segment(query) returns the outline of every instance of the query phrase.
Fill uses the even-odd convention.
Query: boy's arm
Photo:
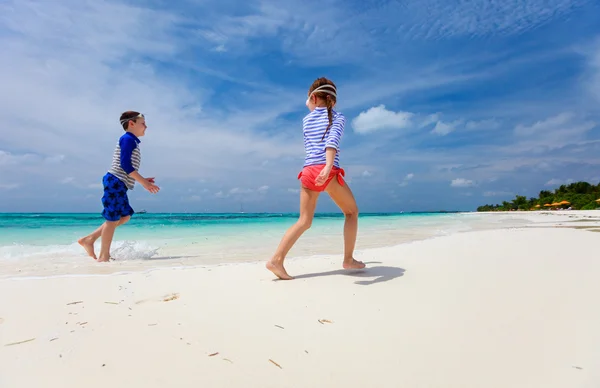
[[[120,154],[120,163],[121,167],[128,175],[132,177],[138,182],[147,190],[153,193],[158,192],[158,187],[154,185],[152,181],[143,177],[133,166],[131,161],[133,150],[136,148],[137,144],[134,139],[129,137],[125,137],[121,139],[120,144],[121,153]]]
[[[131,175],[135,170],[132,164],[132,154],[137,145],[134,139],[128,136],[123,136],[120,141],[120,167],[124,170],[126,174]]]

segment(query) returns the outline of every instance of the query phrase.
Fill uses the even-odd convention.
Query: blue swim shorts
[[[115,176],[109,173],[107,173],[103,178],[104,194],[102,198],[102,203],[104,207],[102,214],[105,219],[109,221],[119,221],[121,217],[130,216],[134,214],[134,209],[130,206],[127,194],[127,187],[122,181]]]

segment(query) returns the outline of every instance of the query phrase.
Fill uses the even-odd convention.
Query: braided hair
[[[337,100],[337,89],[332,80],[322,77],[314,81],[309,90],[309,97],[314,94],[315,96],[324,100],[327,108],[328,117],[329,123],[322,137],[321,141],[323,141],[325,137],[333,123],[333,107]]]

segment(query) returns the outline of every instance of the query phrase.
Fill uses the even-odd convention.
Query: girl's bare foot
[[[268,269],[276,275],[279,279],[284,280],[292,280],[293,278],[288,274],[283,266],[283,264],[279,263],[275,263],[271,261],[268,261],[266,265],[267,270]]]
[[[83,247],[90,257],[91,257],[95,260],[97,260],[94,249],[94,241],[88,236],[89,237],[84,237],[78,240],[78,243]]]
[[[366,267],[366,266],[363,262],[355,260],[356,259],[352,258],[349,260],[344,260],[343,264],[343,268],[346,269],[362,269]]]

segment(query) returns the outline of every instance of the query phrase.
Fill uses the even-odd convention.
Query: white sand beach
[[[0,279],[0,388],[42,387],[282,387],[541,388],[600,388],[600,296],[599,212],[585,212],[527,213],[533,223],[517,228],[460,233],[393,246],[360,251],[356,258],[367,262],[368,269],[358,272],[341,271],[341,254],[321,258],[290,258],[286,265],[294,281],[276,281],[260,262],[186,268],[162,268],[151,271],[101,275]]]

